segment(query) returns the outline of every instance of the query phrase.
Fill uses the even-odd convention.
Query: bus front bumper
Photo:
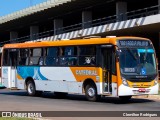
[[[122,85],[119,86],[118,91],[118,96],[128,96],[141,95],[145,95],[158,94],[159,86],[159,84],[157,84],[151,87],[147,88],[133,88],[126,86],[122,84]]]

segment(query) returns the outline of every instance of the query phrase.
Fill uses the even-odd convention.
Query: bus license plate
[[[138,89],[138,92],[146,92],[146,89],[145,88],[142,88]]]

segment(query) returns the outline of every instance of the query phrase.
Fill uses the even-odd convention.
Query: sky
[[[0,17],[3,16],[7,15],[8,14],[12,13],[16,11],[22,10],[23,9],[37,4],[40,3],[47,1],[48,0],[0,0]]]

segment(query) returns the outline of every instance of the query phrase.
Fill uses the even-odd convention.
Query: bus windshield
[[[155,75],[156,73],[156,65],[155,58],[154,49],[150,48],[122,48],[119,50],[120,54],[119,52],[120,69],[122,74],[127,75]]]

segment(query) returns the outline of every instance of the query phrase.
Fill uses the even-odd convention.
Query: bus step
[[[9,89],[14,90],[18,90],[18,88],[16,87],[12,87]]]
[[[107,95],[109,96],[113,93],[107,92],[103,92],[103,95]]]

